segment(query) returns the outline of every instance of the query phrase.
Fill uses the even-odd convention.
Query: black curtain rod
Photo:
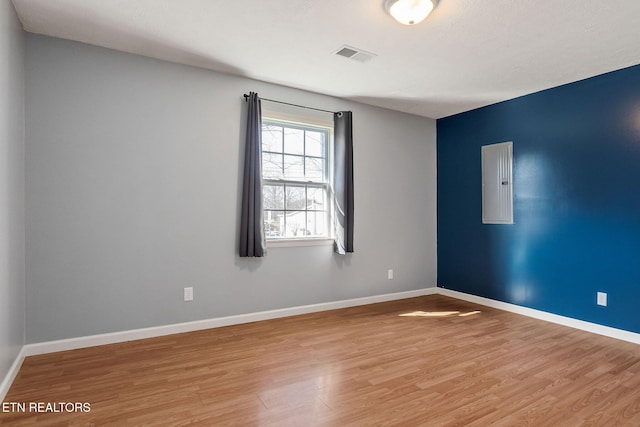
[[[327,110],[310,107],[291,103],[280,101],[264,98],[260,98],[260,100],[277,103],[307,109],[323,112],[334,114],[337,112]],[[245,101],[247,101],[249,96],[248,94],[244,94]]]

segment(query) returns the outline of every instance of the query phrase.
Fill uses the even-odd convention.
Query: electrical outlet
[[[185,287],[184,290],[184,301],[193,301],[193,287]]]
[[[388,269],[388,278],[389,280],[393,279],[394,275],[393,269]]]
[[[601,292],[597,292],[597,304],[601,306],[607,306],[607,293]]]

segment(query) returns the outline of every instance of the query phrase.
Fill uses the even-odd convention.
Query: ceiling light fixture
[[[437,0],[385,0],[384,6],[386,11],[399,22],[405,25],[414,25],[424,20],[431,12],[434,8]]]

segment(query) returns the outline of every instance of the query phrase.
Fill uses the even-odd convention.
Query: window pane
[[[283,134],[282,127],[270,125],[263,125],[262,130],[262,151],[282,152],[282,138]]]
[[[325,157],[325,133],[321,132],[310,131],[306,131],[306,155],[310,156]]]
[[[306,234],[305,226],[306,222],[306,212],[302,211],[300,212],[287,212],[286,219],[286,228],[285,237],[304,237]]]
[[[327,235],[326,227],[327,223],[326,211],[308,211],[307,214],[307,235],[315,237],[323,236]]]
[[[292,186],[288,185],[286,188],[286,210],[304,210],[306,207],[306,203],[305,186]]]
[[[264,185],[263,189],[264,209],[284,209],[284,185]]]
[[[265,233],[267,238],[271,238],[284,237],[285,226],[284,225],[285,219],[285,215],[284,211],[264,211],[264,221]]]
[[[264,208],[264,225],[267,239],[318,237],[326,237],[330,231],[328,220],[331,216],[328,210],[328,190],[325,185],[329,151],[329,133],[312,127],[308,128],[302,125],[271,122],[267,119],[263,124],[262,135],[263,177],[265,181],[263,188]]]
[[[282,155],[278,154],[263,153],[262,163],[263,171],[263,177],[269,179],[281,179],[283,175],[282,172]]]
[[[325,163],[324,159],[314,158],[309,158],[305,158],[306,168],[306,177],[308,180],[319,181],[324,181],[324,173]]]
[[[284,133],[284,144],[285,152],[291,154],[297,154],[301,155],[304,154],[304,131],[300,129],[290,128],[285,128]]]
[[[287,179],[301,180],[304,179],[304,168],[303,157],[286,155],[284,157],[284,177]]]
[[[309,187],[307,190],[307,208],[314,210],[324,210],[326,202],[326,190],[323,188],[319,188]]]

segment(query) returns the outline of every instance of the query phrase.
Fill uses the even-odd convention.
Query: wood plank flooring
[[[640,346],[437,295],[403,300],[58,353],[27,358],[4,402],[87,402],[91,405],[89,413],[0,413],[0,425],[105,426],[378,426],[640,426]]]

